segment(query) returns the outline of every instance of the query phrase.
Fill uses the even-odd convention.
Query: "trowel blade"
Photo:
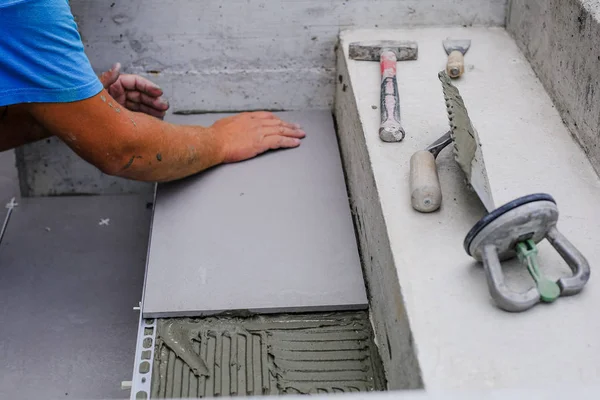
[[[484,205],[489,212],[495,209],[494,202],[491,193],[490,186],[484,162],[480,141],[477,132],[473,126],[469,117],[463,100],[458,90],[452,83],[450,78],[445,71],[441,71],[438,75],[442,85],[454,146],[455,159],[465,174],[469,183],[473,188]]]
[[[443,41],[444,48],[447,54],[449,54],[453,51],[458,50],[464,55],[469,49],[471,44],[471,40],[465,39],[447,39]]]

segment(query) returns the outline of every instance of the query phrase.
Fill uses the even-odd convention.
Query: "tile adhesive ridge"
[[[382,390],[386,387],[367,312],[339,312],[323,314],[296,314],[250,317],[252,318],[224,317],[159,319],[152,383],[152,398],[187,397],[204,397],[236,395],[296,394],[346,392]]]

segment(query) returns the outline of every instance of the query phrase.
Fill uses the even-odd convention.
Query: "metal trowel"
[[[487,173],[484,162],[479,137],[469,118],[466,108],[457,88],[452,85],[448,75],[444,72],[439,72],[439,78],[442,83],[443,91],[451,130],[451,134],[455,159],[466,176],[469,183],[477,194],[487,210],[490,211],[495,208],[490,189]]]
[[[479,137],[469,118],[464,102],[457,88],[453,86],[447,73],[443,71],[438,75],[442,85],[454,146],[455,158],[470,184],[486,208],[488,212],[468,233],[463,243],[466,252],[478,261],[482,261],[491,295],[499,308],[512,312],[525,311],[540,302],[552,302],[560,296],[574,295],[580,292],[589,279],[590,269],[587,260],[556,228],[559,214],[555,200],[548,194],[533,194],[521,197],[499,207],[495,208],[485,167]],[[554,282],[545,277],[539,267],[537,260],[538,250],[536,244],[546,238],[565,261],[572,271],[572,276],[559,279]],[[504,282],[501,261],[515,257],[516,255],[527,269],[535,282],[535,286],[523,293],[513,292]]]

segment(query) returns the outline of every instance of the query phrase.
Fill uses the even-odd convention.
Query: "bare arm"
[[[29,116],[43,128],[61,139],[79,155],[108,174],[143,181],[168,181],[183,178],[223,162],[234,162],[251,158],[270,149],[297,147],[305,134],[295,125],[289,124],[266,112],[244,113],[218,121],[210,127],[174,125],[140,113],[131,112],[118,104],[104,89],[100,94],[86,100],[70,103],[34,103],[21,105]]]
[[[52,135],[49,132],[43,129],[27,111],[23,105],[13,105],[9,106],[4,106],[0,107],[0,152],[14,148],[24,144],[43,139]]]
[[[162,98],[163,93],[162,89],[152,82],[137,75],[121,74],[121,64],[116,62],[111,69],[101,74],[99,78],[104,87],[116,102],[130,110],[137,111],[162,119],[169,107],[168,102]],[[0,152],[52,136],[52,133],[43,128],[30,114],[27,110],[27,106],[22,104],[0,107]]]

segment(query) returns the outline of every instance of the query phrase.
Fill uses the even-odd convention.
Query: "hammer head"
[[[376,41],[354,42],[349,44],[349,57],[354,60],[373,61],[380,61],[380,56],[383,51],[393,51],[396,55],[397,61],[412,60],[416,60],[418,53],[418,44],[413,41],[401,41],[383,40],[381,41]]]
[[[454,39],[448,39],[443,41],[443,45],[445,50],[448,55],[453,51],[458,51],[464,55],[469,49],[471,44],[471,40],[464,39],[458,40]]]

